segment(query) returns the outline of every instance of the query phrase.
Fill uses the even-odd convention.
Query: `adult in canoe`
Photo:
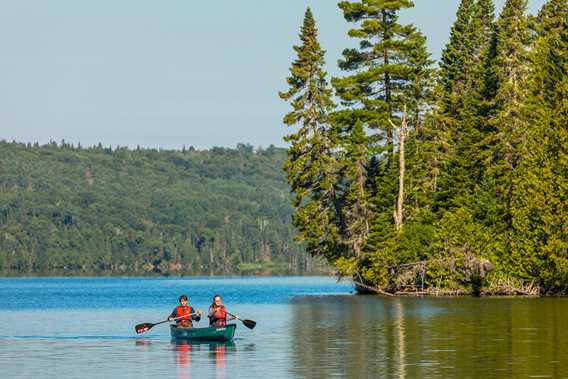
[[[222,300],[220,295],[216,295],[213,297],[213,301],[209,309],[208,315],[210,323],[210,326],[224,326],[228,323],[226,322],[234,319],[238,319],[238,316],[234,316],[229,314],[226,309],[224,305],[222,304]]]
[[[201,318],[201,311],[195,312],[194,308],[188,305],[188,297],[185,295],[181,295],[179,298],[179,304],[172,312],[168,317],[169,322],[176,319],[176,326],[179,328],[193,328],[193,321],[199,322]]]

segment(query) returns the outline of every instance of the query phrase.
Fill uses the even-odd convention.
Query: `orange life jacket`
[[[190,322],[191,324],[191,317],[189,316],[192,312],[192,307],[188,306],[177,306],[176,309],[176,313],[177,317],[187,316],[176,321],[176,323],[179,324],[183,322]]]
[[[222,305],[213,309],[214,311],[211,316],[211,324],[214,325],[218,326],[222,326],[226,325],[226,321],[227,315],[225,307]]]

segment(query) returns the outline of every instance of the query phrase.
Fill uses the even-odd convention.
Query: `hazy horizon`
[[[87,147],[97,145],[173,149],[192,146],[199,150],[214,147],[235,147],[239,142],[257,147],[286,146],[282,138],[288,131],[280,120],[291,107],[279,99],[277,92],[285,89],[289,66],[295,57],[292,46],[299,44],[298,35],[306,7],[310,6],[316,18],[321,46],[326,50],[328,77],[342,75],[336,63],[343,49],[354,43],[345,34],[352,25],[345,21],[335,1],[317,0],[294,0],[290,2],[274,3],[260,0],[228,1],[195,4],[174,0],[157,3],[142,1],[80,3],[69,0],[40,1],[22,0],[17,2],[0,1],[0,44],[2,51],[0,62],[0,117],[3,125],[0,140],[30,143],[66,142]],[[454,21],[458,0],[415,0],[416,8],[401,13],[403,23],[413,23],[427,36],[429,50],[437,61]],[[529,12],[536,13],[545,0],[529,0]],[[498,0],[495,5],[500,9],[505,0]]]

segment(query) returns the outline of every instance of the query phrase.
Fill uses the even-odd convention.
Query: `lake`
[[[568,298],[527,299],[521,298],[392,298],[354,295],[350,284],[327,277],[249,277],[161,278],[0,278],[0,377],[11,378],[230,378],[383,378],[568,378]],[[206,312],[213,295],[219,293],[230,312],[257,321],[257,327],[251,331],[239,322],[234,342],[227,344],[180,344],[171,341],[167,324],[158,325],[142,335],[135,335],[134,324],[163,321],[177,303],[177,298],[182,292],[189,296],[191,305]]]

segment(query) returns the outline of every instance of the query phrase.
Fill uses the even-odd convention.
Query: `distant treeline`
[[[292,240],[290,195],[282,168],[286,150],[273,147],[255,150],[249,145],[238,145],[237,149],[217,148],[201,151],[191,148],[180,151],[96,147],[84,148],[73,146],[64,142],[44,145],[0,142],[0,275],[47,274],[70,275],[223,274],[235,274],[251,272],[294,273],[312,270],[311,259],[306,259],[302,246]]]
[[[425,36],[413,26],[399,23],[400,12],[414,6],[410,0],[370,1],[339,1],[345,20],[354,26],[347,34],[354,41],[337,64],[345,75],[328,80],[324,67],[324,51],[318,41],[315,20],[309,8],[306,13],[287,82],[289,87],[279,95],[293,106],[283,121],[294,130],[286,139],[290,144],[285,168],[295,197],[293,221],[310,254],[325,257],[343,274],[356,280],[361,290],[395,294],[568,294],[568,0],[548,0],[536,16],[527,15],[527,0],[507,0],[498,18],[492,0],[461,0],[448,42],[437,66],[428,53]]]

